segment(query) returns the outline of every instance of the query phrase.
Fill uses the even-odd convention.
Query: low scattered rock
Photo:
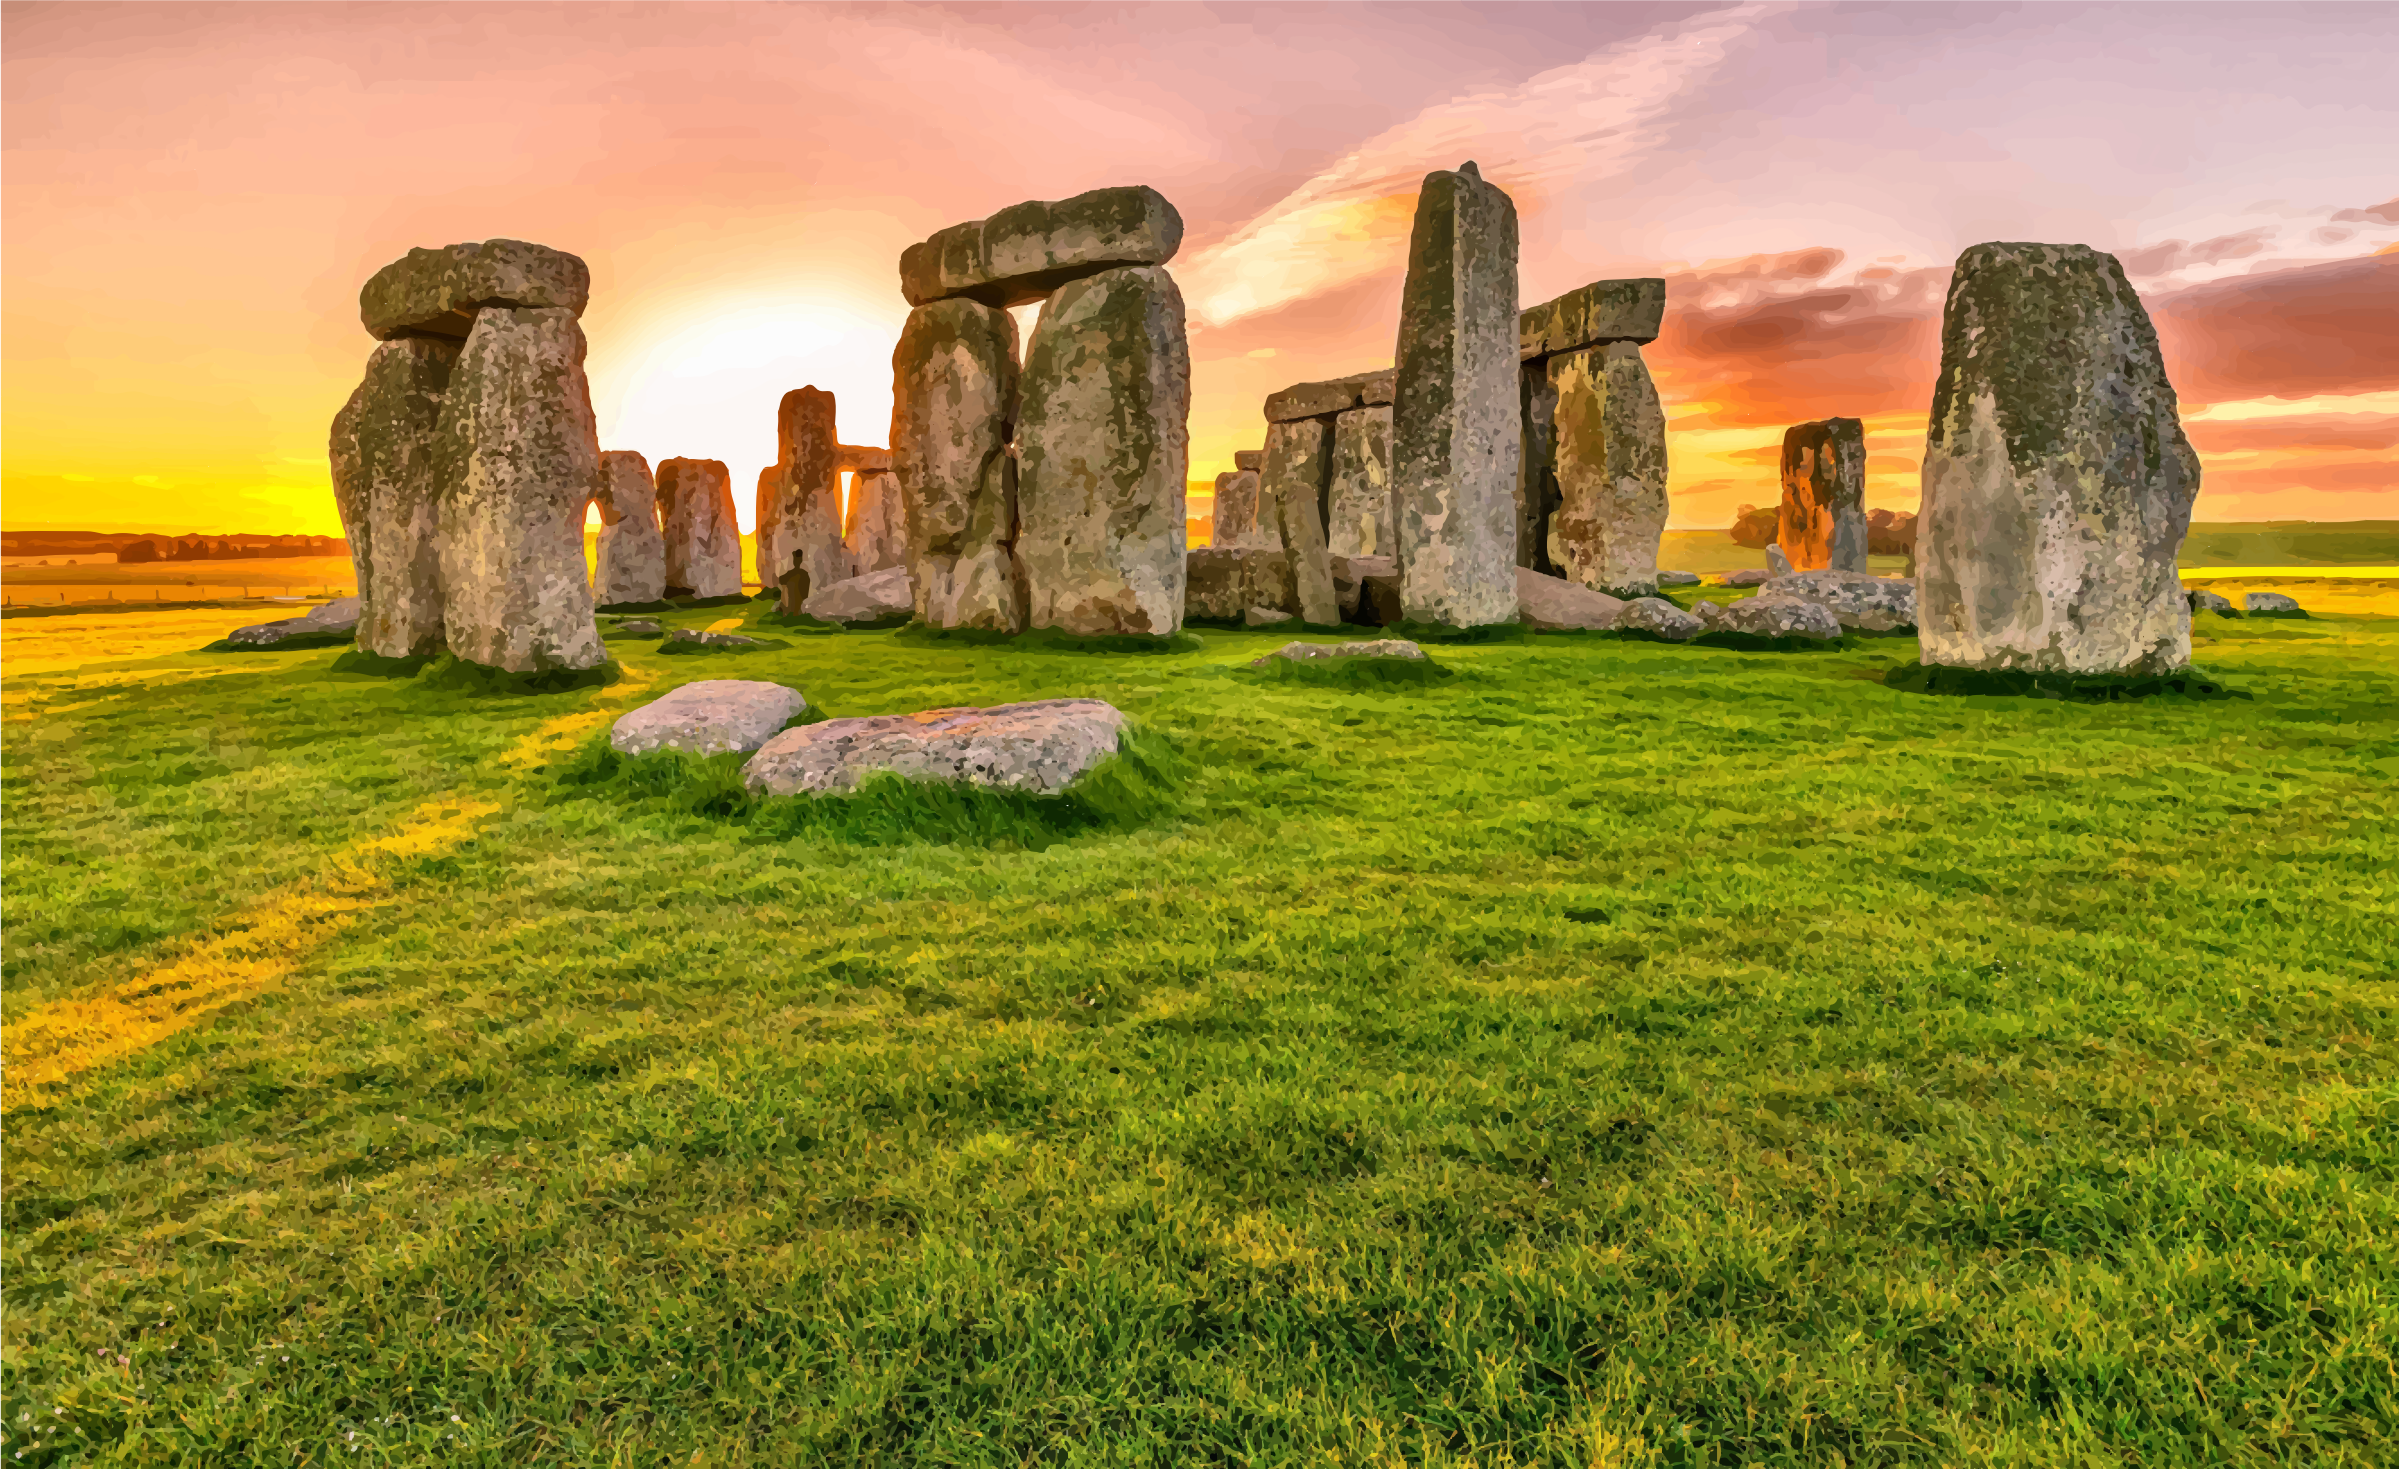
[[[1727,587],[1737,588],[1761,586],[1771,578],[1772,573],[1765,570],[1750,569],[1733,572],[1725,575],[1720,579],[1720,584]]]
[[[1814,603],[1828,610],[1843,628],[1870,631],[1885,631],[1916,626],[1916,584],[1910,579],[1878,577],[1869,573],[1834,570],[1827,568],[1772,578],[1763,585],[1761,596],[1781,596]]]
[[[1702,579],[1698,574],[1687,571],[1661,569],[1657,575],[1657,581],[1662,586],[1687,586],[1700,584]]]
[[[2205,612],[2228,616],[2236,615],[2236,609],[2230,600],[2219,594],[2203,589],[2190,589],[2187,593],[2187,599],[2193,613]]]
[[[2296,600],[2287,595],[2269,592],[2251,592],[2244,595],[2243,608],[2246,613],[2252,615],[2283,616],[2306,616],[2304,610]]]
[[[1537,631],[1604,630],[1615,626],[1626,605],[1625,601],[1562,578],[1519,567],[1516,572],[1520,621]]]
[[[1638,598],[1625,604],[1614,625],[1617,630],[1647,633],[1666,641],[1685,642],[1706,629],[1700,618],[1663,598]]]
[[[1344,658],[1390,658],[1421,661],[1426,657],[1418,643],[1403,639],[1381,639],[1333,644],[1291,642],[1264,658],[1254,660],[1252,666],[1261,668],[1277,658],[1296,662]]]
[[[874,622],[910,616],[914,610],[912,587],[906,566],[896,566],[834,583],[810,593],[801,604],[802,614],[825,621],[848,623]]]
[[[297,638],[314,638],[354,633],[360,617],[360,599],[355,597],[333,599],[298,618],[283,619],[236,629],[228,635],[227,642],[247,648],[270,648]]]
[[[666,641],[667,646],[689,646],[694,645],[718,648],[767,647],[766,641],[738,634],[678,629],[667,634]]]
[[[1741,633],[1764,637],[1802,637],[1831,641],[1842,637],[1843,625],[1827,607],[1796,597],[1769,592],[1725,606],[1709,623],[1709,630]]]
[[[1295,621],[1295,614],[1279,609],[1254,606],[1247,609],[1243,615],[1244,625],[1253,628],[1269,626]]]
[[[802,693],[775,683],[740,680],[701,680],[681,686],[661,698],[621,717],[611,729],[610,744],[618,753],[638,755],[666,748],[701,755],[757,750],[809,707]]]
[[[1121,747],[1126,727],[1124,716],[1110,704],[1093,699],[1060,699],[978,708],[948,708],[909,714],[832,720],[783,731],[766,742],[744,767],[744,781],[751,790],[772,795],[840,793],[853,789],[865,777],[884,772],[915,780],[1050,793],[1062,791]]]
[[[1726,611],[1725,607],[1711,600],[1704,599],[1692,605],[1691,613],[1700,619],[1706,629],[1711,631],[1717,629]]]

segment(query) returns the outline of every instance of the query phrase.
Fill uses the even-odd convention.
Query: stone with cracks
[[[1905,578],[1886,578],[1864,573],[1824,569],[1774,577],[1764,583],[1760,595],[1808,601],[1827,609],[1844,629],[1887,631],[1914,627],[1916,620],[1916,585]]]
[[[849,578],[854,570],[845,545],[840,477],[842,452],[836,432],[836,396],[810,385],[785,394],[777,411],[778,454],[774,510],[776,562],[771,576],[761,575],[762,585],[775,585],[794,564],[805,568],[812,586],[823,587]]]
[[[1237,470],[1217,475],[1212,505],[1211,546],[1226,549],[1255,547],[1262,543],[1258,515],[1261,476],[1256,470]]]
[[[1231,620],[1241,618],[1250,608],[1265,607],[1283,611],[1296,611],[1299,597],[1286,554],[1279,549],[1209,546],[1187,552],[1185,619]]]
[[[1291,642],[1265,657],[1253,661],[1253,666],[1265,666],[1272,658],[1300,662],[1353,658],[1390,658],[1421,661],[1426,657],[1418,643],[1403,639],[1382,639],[1334,644]]]
[[[804,599],[799,610],[806,615],[827,622],[864,623],[906,618],[913,612],[913,594],[905,566],[883,569],[814,590]]]
[[[1184,596],[1190,373],[1183,302],[1171,275],[1155,265],[1110,270],[1067,283],[1046,303],[1026,351],[1016,438],[1020,478],[1017,558],[1025,576],[1028,626],[1081,634],[1172,635],[1181,625]]]
[[[1661,598],[1649,597],[1626,601],[1615,623],[1616,630],[1644,632],[1668,641],[1684,642],[1704,631],[1705,626],[1700,618]]]
[[[1174,257],[1183,236],[1183,220],[1163,195],[1145,185],[1097,189],[1062,201],[1032,201],[1010,207],[984,219],[946,228],[903,252],[900,264],[902,290],[911,307],[963,296],[1000,309],[1044,299],[1070,282],[1125,266],[1160,266]]]
[[[588,303],[590,280],[586,262],[571,254],[527,242],[502,239],[415,250],[379,270],[360,291],[361,318],[368,332],[380,340],[422,335],[462,340],[468,335],[479,310],[486,307],[558,308],[578,317]]]
[[[1868,528],[1865,504],[1865,444],[1861,419],[1834,418],[1796,425],[1785,432],[1780,457],[1781,500],[1776,541],[1795,571],[1829,569],[1853,572],[1867,571]]]
[[[296,638],[313,638],[330,634],[353,633],[360,620],[361,598],[349,597],[334,599],[297,618],[284,619],[236,629],[226,636],[228,642],[247,647],[270,648]]]
[[[619,718],[611,729],[610,744],[619,754],[638,755],[669,748],[700,756],[757,750],[809,707],[802,693],[778,684],[744,680],[702,680],[687,684]]]
[[[1128,729],[1124,715],[1106,702],[1090,699],[1056,699],[983,708],[937,709],[914,714],[838,719],[787,730],[771,739],[744,767],[744,780],[751,790],[764,794],[833,794],[852,790],[867,776],[888,773],[913,781],[962,784],[1046,794],[1061,792],[1120,749]]]
[[[1025,585],[1013,550],[1017,537],[1017,466],[1009,446],[1017,396],[1016,323],[1006,311],[967,300],[949,300],[916,308],[908,317],[893,355],[894,401],[890,451],[903,502],[917,618],[930,626],[1016,633],[1025,627]]]
[[[2226,597],[2206,589],[2191,589],[2186,596],[2193,613],[2204,612],[2229,616],[2235,613],[2234,604]]]
[[[1554,463],[1559,507],[1549,521],[1548,553],[1559,574],[1588,587],[1622,596],[1647,596],[1657,589],[1657,552],[1667,517],[1667,465],[1664,417],[1656,389],[1636,343],[1625,342],[1549,359],[1549,372],[1556,394]]]
[[[1796,636],[1822,640],[1837,640],[1844,628],[1829,609],[1814,602],[1769,590],[1722,608],[1720,615],[1710,621],[1710,629],[1768,637]]]
[[[2080,245],[1993,243],[1970,247],[1958,260],[1944,311],[1942,361],[1929,422],[1916,553],[1922,659],[1930,665],[2095,675],[2158,676],[2188,667],[2191,618],[2175,564],[2200,481],[2200,460],[2184,436],[2151,321],[2115,257]]]
[[[1396,369],[1387,369],[1320,382],[1297,384],[1270,395],[1265,401],[1264,416],[1270,424],[1302,418],[1330,416],[1364,406],[1388,406],[1393,402],[1396,383]]]
[[[1387,403],[1344,411],[1335,419],[1331,469],[1327,498],[1327,548],[1334,557],[1391,556],[1394,548],[1390,479],[1392,408]]]
[[[1665,282],[1661,277],[1597,281],[1519,314],[1519,357],[1529,361],[1610,343],[1647,344],[1659,337],[1665,300]]]
[[[1417,202],[1397,336],[1392,473],[1402,600],[1408,619],[1456,628],[1500,624],[1515,617],[1515,491],[1521,448],[1517,375],[1517,218],[1513,202],[1468,163],[1456,171],[1428,174]]]
[[[904,509],[894,474],[888,470],[861,469],[853,475],[843,543],[855,577],[895,568],[901,569],[906,583],[907,543]]]
[[[1288,555],[1299,600],[1295,610],[1308,622],[1328,625],[1338,622],[1338,599],[1332,578],[1320,509],[1332,469],[1334,429],[1329,419],[1308,418],[1268,424],[1266,467],[1261,477],[1261,515],[1272,507],[1275,541]]]
[[[445,644],[459,659],[512,672],[588,669],[605,662],[583,550],[582,524],[600,472],[596,427],[584,370],[585,341],[570,309],[486,307],[478,313],[449,379],[431,459],[442,488],[439,529]]]
[[[663,460],[656,469],[657,499],[665,548],[664,579],[668,588],[701,598],[739,595],[741,588],[741,544],[729,473],[723,462],[678,457]]]
[[[362,572],[357,589],[364,605],[355,642],[364,650],[392,658],[427,656],[442,650],[444,621],[439,521],[442,483],[433,458],[440,416],[459,353],[458,343],[424,338],[382,342],[371,355],[363,381],[336,422],[332,454],[337,494],[364,508],[363,534],[353,534],[352,555]]]
[[[665,543],[658,519],[654,476],[642,454],[621,450],[601,453],[601,492],[596,496],[603,522],[597,541],[594,598],[599,605],[654,602],[663,598],[665,586]]]
[[[1537,631],[1604,630],[1615,626],[1626,604],[1624,600],[1589,589],[1571,581],[1520,567],[1516,572],[1520,622]]]

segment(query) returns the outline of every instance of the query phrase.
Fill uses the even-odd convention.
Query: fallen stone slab
[[[848,624],[890,621],[909,618],[914,612],[913,592],[908,572],[905,566],[895,566],[832,584],[812,592],[801,605],[802,614],[824,621]]]
[[[1828,610],[1843,628],[1866,631],[1887,631],[1914,627],[1916,620],[1916,583],[1905,578],[1887,578],[1861,572],[1821,569],[1772,578],[1763,584],[1761,595],[1787,597],[1814,603]]]
[[[723,633],[686,629],[678,629],[666,634],[665,651],[682,651],[700,648],[724,649],[763,648],[777,646],[781,644],[740,634]]]
[[[1602,593],[1566,579],[1519,567],[1516,573],[1520,622],[1537,631],[1605,630],[1615,626],[1627,603],[1622,599]]]
[[[2299,603],[2288,595],[2269,592],[2251,592],[2244,595],[2243,609],[2246,614],[2255,616],[2303,617],[2307,615]]]
[[[1685,642],[1707,629],[1700,618],[1661,598],[1636,598],[1625,604],[1615,623],[1615,630],[1648,634],[1664,641]]]
[[[1662,586],[1688,586],[1701,584],[1702,578],[1696,573],[1680,570],[1661,570],[1657,574],[1657,581]]]
[[[1519,313],[1519,355],[1525,360],[1557,355],[1600,344],[1623,342],[1647,345],[1659,336],[1665,299],[1665,282],[1661,277],[1597,281]]]
[[[1767,638],[1798,637],[1830,641],[1840,639],[1844,628],[1829,609],[1814,602],[1768,592],[1724,606],[1715,618],[1707,620],[1708,631],[1732,632]]]
[[[1426,657],[1418,643],[1404,639],[1379,639],[1334,644],[1291,642],[1265,657],[1253,661],[1252,666],[1262,667],[1277,659],[1299,662],[1353,658],[1388,658],[1421,661]]]
[[[1254,606],[1247,609],[1243,614],[1242,619],[1246,627],[1255,628],[1278,625],[1296,620],[1296,614],[1277,608]]]
[[[360,618],[361,601],[356,596],[331,600],[302,616],[238,628],[227,635],[226,642],[240,648],[269,649],[303,640],[312,645],[346,640],[354,634]]]
[[[1772,572],[1760,569],[1746,569],[1726,574],[1719,580],[1721,585],[1732,588],[1752,587],[1761,586],[1771,578]]]
[[[571,254],[524,241],[497,239],[432,249],[418,248],[379,270],[360,291],[361,320],[370,334],[383,341],[408,335],[465,339],[481,307],[562,308],[579,317],[588,303],[591,279],[585,262]]]
[[[2191,589],[2188,593],[2188,602],[2193,613],[2204,612],[2227,616],[2238,615],[2233,603],[2222,595],[2203,589]]]
[[[909,714],[831,720],[786,730],[766,742],[744,767],[744,783],[754,792],[773,795],[842,793],[853,789],[868,776],[887,773],[911,780],[1053,794],[1064,790],[1121,748],[1127,727],[1122,713],[1102,700],[1057,699],[981,708],[945,708]]]
[[[949,227],[904,250],[899,266],[903,293],[911,307],[961,296],[1004,309],[1043,299],[1065,284],[1118,267],[1162,265],[1174,257],[1182,240],[1183,222],[1171,203],[1154,188],[1139,185],[1093,190],[1061,201],[1031,201],[1006,208],[987,218]]]
[[[740,680],[702,680],[684,685],[618,719],[611,730],[610,744],[619,753],[636,755],[669,748],[701,756],[757,749],[808,708],[801,692],[769,682]]]
[[[1387,369],[1319,382],[1296,384],[1267,396],[1263,413],[1269,424],[1307,418],[1330,416],[1361,407],[1392,404],[1397,369]]]

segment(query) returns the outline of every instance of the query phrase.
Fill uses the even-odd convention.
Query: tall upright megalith
[[[599,605],[656,602],[665,596],[665,545],[657,514],[655,482],[646,458],[636,451],[602,451],[599,493],[596,498],[603,524],[598,538],[593,596]]]
[[[676,457],[661,461],[656,470],[657,501],[665,546],[664,577],[670,594],[710,598],[741,594],[741,543],[729,472],[721,461]]]
[[[581,538],[583,519],[601,469],[596,427],[583,368],[585,342],[574,311],[565,307],[483,307],[477,311],[445,392],[432,458],[443,487],[439,516],[445,643],[461,659],[512,672],[589,669],[607,661],[596,627]]]
[[[1336,591],[1323,524],[1324,499],[1329,485],[1335,442],[1334,421],[1329,417],[1303,417],[1268,423],[1260,503],[1274,507],[1278,541],[1295,576],[1300,615],[1308,622],[1330,625],[1340,621]]]
[[[1180,629],[1184,601],[1190,374],[1183,301],[1173,279],[1161,266],[1139,265],[1114,268],[1067,283],[1050,298],[1027,346],[1017,430],[1020,529],[1015,552],[1025,572],[1028,626],[1085,634],[1169,635]]]
[[[904,511],[894,472],[888,469],[859,468],[854,474],[847,507],[843,541],[853,577],[907,565],[907,541]]]
[[[1462,627],[1515,621],[1516,484],[1521,452],[1518,397],[1517,220],[1513,202],[1469,164],[1427,175],[1417,203],[1396,344],[1392,478],[1401,608],[1409,620]]]
[[[841,458],[834,394],[809,385],[785,394],[779,407],[777,480],[773,504],[777,558],[770,577],[762,568],[760,581],[771,589],[795,564],[807,572],[810,587],[820,589],[848,578],[851,573],[843,543],[843,517],[840,476]]]
[[[2200,481],[2200,461],[2183,434],[2151,321],[2115,257],[2078,244],[1988,243],[1968,248],[1957,263],[1944,311],[1942,360],[1928,427],[1918,539],[1918,622],[1923,662],[1954,667],[2106,675],[2145,675],[2177,671],[2190,661],[2189,611],[2175,564]]]
[[[1656,595],[1657,553],[1668,514],[1667,471],[1663,408],[1637,343],[1618,342],[1548,359],[1554,394],[1554,424],[1551,447],[1558,498],[1547,537],[1547,555],[1559,575],[1609,595],[1629,599]]]
[[[1785,432],[1780,459],[1781,498],[1776,541],[1795,570],[1868,571],[1868,528],[1865,501],[1865,443],[1861,419],[1833,418],[1796,425]]]
[[[444,614],[438,523],[441,484],[432,458],[443,401],[459,354],[458,342],[428,337],[405,337],[381,342],[370,357],[364,379],[337,420],[332,450],[335,485],[350,535],[361,606],[356,646],[390,658],[426,656],[442,650]]]
[[[1016,321],[1005,309],[954,297],[918,306],[910,312],[893,355],[894,383],[891,454],[902,502],[916,617],[929,626],[1015,633],[1025,626],[1023,577],[1013,555],[1017,534],[1017,468],[1010,444],[1017,400]]]

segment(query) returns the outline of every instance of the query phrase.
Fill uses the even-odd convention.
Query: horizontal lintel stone
[[[406,336],[466,337],[480,307],[566,308],[579,317],[588,302],[591,281],[585,261],[571,254],[524,241],[496,239],[431,249],[417,248],[379,270],[360,291],[361,320],[369,333],[381,341]]]
[[[1541,305],[1524,310],[1519,315],[1520,359],[1528,360],[1557,355],[1595,345],[1614,342],[1650,343],[1660,335],[1666,287],[1661,277],[1596,281]]]
[[[1390,404],[1393,400],[1397,369],[1388,369],[1320,382],[1296,384],[1267,397],[1264,416],[1271,423],[1332,415],[1358,407]]]
[[[1123,266],[1162,265],[1175,255],[1182,240],[1183,222],[1171,203],[1153,187],[1137,185],[1097,189],[1061,201],[1027,201],[983,219],[949,227],[904,250],[900,263],[902,293],[913,307],[957,296],[1004,308],[1044,299],[1066,283]]]

